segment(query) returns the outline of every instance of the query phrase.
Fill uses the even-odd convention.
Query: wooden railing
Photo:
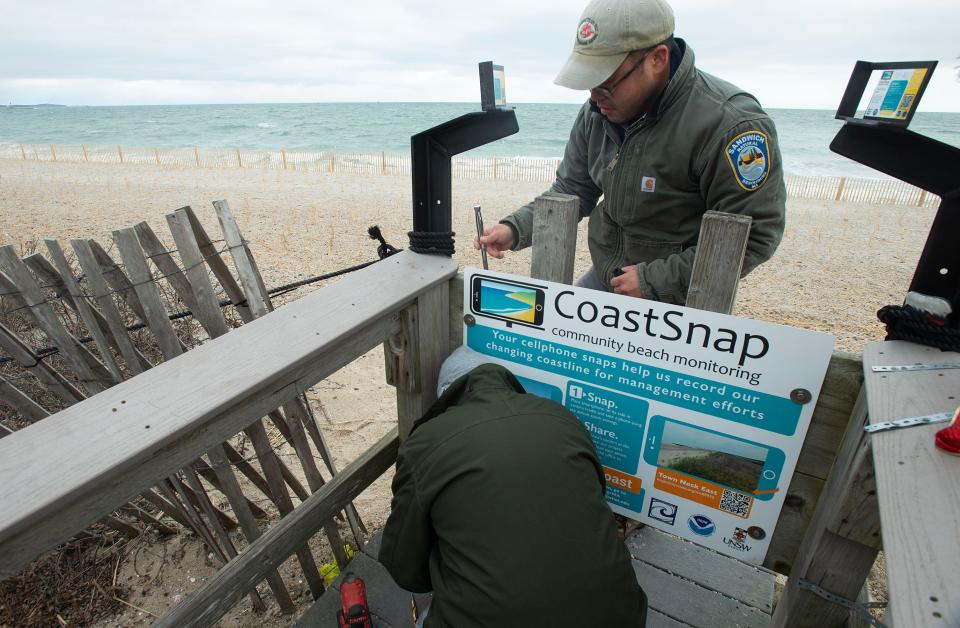
[[[402,348],[394,358],[404,376],[397,397],[407,416],[419,416],[433,399],[439,365],[449,349],[447,313],[448,281],[456,272],[456,264],[449,259],[402,252],[280,309],[28,427],[0,438],[0,578],[10,577],[39,554],[65,540],[283,404],[377,345],[389,341],[391,346]],[[322,502],[326,520],[387,467],[395,456],[398,436],[410,428],[406,420],[356,464],[336,477],[282,520],[311,511],[310,504]],[[284,537],[283,547],[292,542],[290,553],[270,555],[281,562],[318,530],[297,522],[298,538]],[[269,543],[275,532],[260,538]],[[241,585],[240,597],[251,589]]]

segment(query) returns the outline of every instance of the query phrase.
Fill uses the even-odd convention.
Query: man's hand
[[[502,259],[505,252],[510,250],[514,244],[513,232],[510,227],[505,224],[498,223],[490,227],[484,228],[484,234],[482,238],[474,238],[473,244],[476,250],[480,250],[481,244],[486,245],[487,254],[497,259]]]
[[[646,297],[641,288],[636,265],[629,265],[621,268],[622,274],[614,277],[611,281],[611,285],[615,293],[641,298]]]

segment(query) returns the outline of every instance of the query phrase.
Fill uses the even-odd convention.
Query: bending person
[[[461,346],[441,368],[438,402],[417,422],[400,449],[393,486],[392,511],[384,528],[379,558],[399,586],[414,592],[434,592],[426,622],[427,627],[514,626],[644,626],[647,603],[604,497],[604,475],[590,437],[579,420],[555,402],[526,393],[508,369],[485,362],[484,356]]]

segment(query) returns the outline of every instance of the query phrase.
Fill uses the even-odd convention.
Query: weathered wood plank
[[[222,490],[230,502],[240,525],[249,543],[256,541],[260,537],[261,533],[251,510],[246,504],[246,499],[238,482],[230,467],[229,461],[225,452],[215,447],[209,453],[213,468],[222,485]],[[265,572],[264,577],[274,594],[281,609],[285,613],[293,612],[294,606],[289,593],[278,571],[274,569]]]
[[[862,430],[867,422],[866,399],[861,395],[850,422],[838,455],[797,555],[796,563],[772,619],[771,626],[791,626],[816,628],[844,624],[848,610],[799,587],[799,579],[804,578],[841,597],[855,599],[863,585],[876,556],[879,545],[879,526],[873,470],[869,458],[869,439]]]
[[[109,325],[111,333],[119,348],[128,369],[134,374],[141,374],[145,370],[139,361],[136,350],[128,334],[124,320],[113,299],[112,292],[106,281],[88,240],[80,239],[73,239],[70,243],[85,274],[93,295]]]
[[[33,374],[66,404],[70,405],[85,398],[84,394],[62,374],[37,356],[29,346],[4,325],[0,322],[0,347],[12,357],[24,368]]]
[[[785,575],[791,574],[802,542],[814,513],[825,484],[824,480],[804,474],[795,472],[792,478],[763,563],[764,567]]]
[[[686,305],[694,308],[723,313],[731,313],[734,304],[752,218],[745,215],[708,211],[703,216],[696,254],[692,270]]]
[[[450,280],[449,287],[449,303],[450,343],[449,352],[451,352],[463,344],[463,306],[464,280],[462,272],[458,274]]]
[[[121,268],[98,242],[94,240],[88,240],[90,247],[111,290],[118,295],[141,321],[146,321],[145,313],[132,284]]]
[[[218,338],[36,424],[3,439],[0,447],[0,577],[7,577],[38,554],[122,504],[141,491],[189,462],[399,331],[396,312],[410,304],[421,293],[446,282],[457,271],[454,260],[405,251],[314,292],[223,337]],[[39,478],[28,489],[4,480],[24,473]],[[63,448],[43,447],[40,443],[63,443]],[[220,366],[225,363],[233,365],[228,371]]]
[[[960,625],[960,596],[956,594],[955,577],[960,559],[960,545],[957,541],[957,523],[960,519],[960,476],[956,457],[934,447],[934,433],[944,425],[932,425],[877,433],[870,436],[877,491],[891,607],[885,617],[893,626]],[[892,373],[872,373],[873,365],[904,365],[918,363],[960,363],[960,354],[900,341],[868,344],[864,351],[864,364],[871,423],[954,410],[960,403],[960,371],[954,369]]]
[[[178,211],[178,215],[185,217],[186,221],[194,235],[198,244],[200,251],[217,280],[221,285],[229,298],[233,301],[235,307],[243,322],[249,322],[253,318],[247,305],[243,303],[244,297],[243,293],[224,260],[205,230],[191,207],[187,206]]]
[[[134,229],[128,228],[113,232],[113,238],[130,279],[144,309],[145,321],[156,338],[165,359],[171,359],[183,353],[184,348],[172,325],[161,297]]]
[[[449,284],[445,282],[418,297],[416,307],[405,312],[402,336],[406,337],[405,351],[398,357],[401,365],[398,370],[397,393],[398,417],[401,439],[405,438],[412,428],[414,422],[421,417],[436,399],[436,389],[440,366],[449,353]]]
[[[647,595],[650,608],[674,620],[699,628],[745,628],[750,627],[767,628],[771,616],[763,611],[717,592],[700,586],[689,580],[681,578],[637,560],[631,560],[639,583]]]
[[[260,273],[241,233],[238,225],[225,200],[213,201],[213,203],[225,240],[240,279],[242,293],[246,300],[246,305],[254,317],[259,318],[273,309]],[[234,300],[235,305],[241,301]]]
[[[24,418],[30,421],[37,421],[50,416],[50,413],[26,394],[0,375],[0,403],[7,405],[15,410]]]
[[[531,270],[530,274],[532,278],[568,284],[573,284],[573,278],[577,230],[579,219],[579,198],[571,195],[548,192],[538,197],[534,202],[533,236]]]
[[[45,243],[56,268],[46,269],[39,260],[47,261],[41,256],[30,256],[34,263],[26,262],[37,272],[43,272],[46,280],[59,284],[58,291],[63,293],[65,302],[75,310],[81,318],[100,349],[101,358],[113,376],[115,384],[123,379],[122,374],[112,352],[112,347],[119,348],[110,331],[109,324],[100,312],[91,307],[73,275],[58,241],[48,238]]]
[[[39,286],[11,246],[2,246],[0,250],[0,269],[17,288],[28,307],[24,312],[29,312],[55,345],[59,348],[65,359],[80,380],[83,387],[91,394],[104,390],[110,385],[112,376],[103,364],[80,344],[78,340],[64,328],[55,312],[45,298]]]
[[[197,306],[193,295],[192,288],[182,269],[151,228],[147,222],[140,222],[133,226],[140,243],[144,250],[179,296],[191,311],[195,311]]]
[[[313,494],[290,515],[282,519],[269,531],[212,577],[204,588],[191,595],[157,622],[156,627],[207,626],[216,621],[270,570],[277,567],[325,521],[329,519],[385,471],[396,459],[399,443],[396,427],[335,477],[319,491]]]
[[[624,540],[632,558],[696,583],[700,586],[720,593],[754,607],[768,614],[772,611],[775,575],[771,572],[721,554],[653,528],[646,526],[634,531]]]
[[[165,217],[176,244],[184,269],[185,274],[191,286],[196,308],[192,310],[195,317],[213,339],[228,332],[230,328],[225,321],[207,274],[207,267],[198,245],[189,226],[189,218],[182,209]]]

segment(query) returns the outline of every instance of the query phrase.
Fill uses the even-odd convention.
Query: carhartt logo
[[[643,176],[641,184],[641,191],[651,193],[655,191],[656,183],[656,179],[653,177],[649,177]]]
[[[596,25],[590,18],[586,18],[579,25],[577,33],[577,41],[581,44],[585,45],[590,43],[595,40],[598,34],[597,32]]]

